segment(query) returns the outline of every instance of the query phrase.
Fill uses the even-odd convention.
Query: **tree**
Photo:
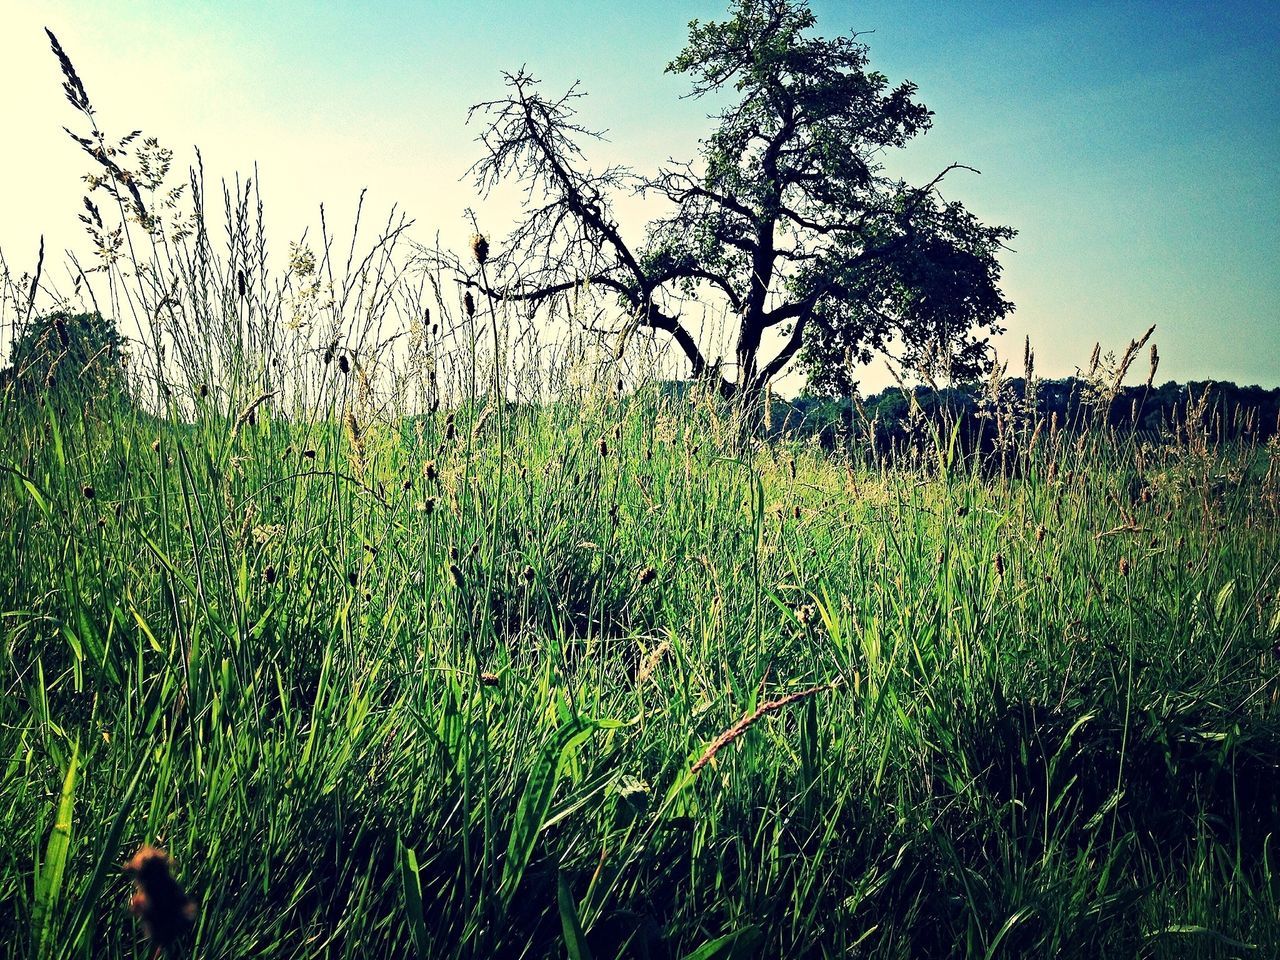
[[[124,391],[127,384],[122,360],[124,342],[115,324],[97,312],[71,314],[63,310],[36,318],[15,339],[11,347],[11,366],[0,374],[0,386],[12,383],[19,396],[30,399],[39,396],[54,398],[61,404],[82,403],[92,398]]]
[[[892,87],[884,75],[869,69],[868,49],[855,35],[831,39],[812,36],[815,19],[804,0],[736,0],[726,22],[690,23],[688,44],[666,71],[691,76],[693,97],[733,92],[734,98],[702,145],[698,163],[672,164],[646,179],[618,166],[595,172],[586,165],[581,143],[597,135],[576,120],[577,86],[556,100],[542,96],[536,80],[524,71],[506,77],[507,95],[471,109],[489,121],[481,137],[485,153],[472,169],[481,193],[514,179],[526,189],[527,211],[507,242],[508,279],[491,284],[473,275],[465,281],[494,297],[541,306],[585,285],[615,295],[626,314],[619,336],[643,327],[669,334],[698,376],[710,378],[723,395],[756,399],[799,356],[816,388],[832,393],[849,390],[851,368],[894,346],[902,362],[930,376],[972,377],[988,363],[988,340],[1013,306],[999,291],[999,252],[1015,231],[982,224],[959,203],[943,201],[937,190],[955,163],[918,188],[886,174],[881,157],[928,130],[932,116],[909,81]],[[731,377],[707,357],[682,311],[684,297],[712,292],[726,300],[736,319],[736,363]],[[642,243],[632,246],[614,218],[609,197],[627,187],[666,201],[670,212],[650,223]],[[781,344],[770,357],[761,356],[767,336]]]

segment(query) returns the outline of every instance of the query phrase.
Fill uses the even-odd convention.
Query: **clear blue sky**
[[[1018,304],[1001,352],[1020,358],[1022,337],[1030,333],[1044,374],[1062,375],[1085,363],[1095,341],[1117,348],[1155,322],[1163,361],[1159,378],[1215,377],[1280,384],[1280,89],[1280,2],[977,2],[973,0],[819,0],[814,6],[823,34],[866,30],[873,64],[894,79],[911,78],[936,114],[934,130],[891,166],[911,177],[927,178],[948,162],[963,161],[983,171],[950,180],[946,191],[989,221],[1011,224],[1021,231],[1006,259],[1006,290]],[[54,28],[74,59],[109,131],[143,128],[189,159],[198,144],[215,176],[247,170],[258,160],[272,224],[281,246],[311,222],[320,200],[339,216],[365,185],[375,212],[399,201],[418,221],[418,236],[463,237],[462,211],[476,200],[460,175],[478,154],[464,116],[470,103],[501,94],[500,71],[526,64],[555,91],[577,78],[588,92],[583,120],[611,132],[593,158],[649,170],[668,157],[690,157],[707,125],[704,105],[679,99],[685,85],[661,68],[682,47],[688,19],[721,17],[722,3],[446,2],[331,3],[56,0],[7,0],[0,44],[0,125],[9,139],[0,186],[0,246],[13,267],[31,266],[41,232],[54,248],[83,245],[78,230],[80,160],[60,125],[74,122],[40,27]],[[499,235],[510,211],[491,204],[483,226]]]

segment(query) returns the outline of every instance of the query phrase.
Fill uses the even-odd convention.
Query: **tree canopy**
[[[124,341],[114,322],[96,312],[76,313],[57,311],[34,319],[13,341],[10,352],[10,366],[0,373],[0,386],[11,384],[23,398],[50,397],[61,403],[82,402],[101,395],[125,390],[126,382],[122,360]]]
[[[621,167],[592,170],[581,145],[596,135],[577,120],[578,88],[550,100],[526,71],[507,76],[507,96],[472,108],[488,121],[481,138],[485,153],[472,170],[482,192],[514,179],[526,189],[526,212],[504,247],[508,271],[490,285],[476,276],[467,281],[494,296],[537,305],[560,298],[583,285],[615,295],[625,312],[619,336],[644,327],[670,335],[697,376],[711,378],[723,395],[761,396],[792,361],[801,361],[815,390],[847,392],[857,367],[891,347],[902,364],[932,377],[970,378],[981,373],[988,360],[988,340],[1013,307],[999,289],[999,253],[1015,230],[983,224],[960,204],[939,195],[943,179],[963,167],[953,163],[928,182],[915,186],[886,172],[884,156],[930,129],[932,114],[917,98],[913,82],[894,84],[870,67],[868,47],[854,35],[829,39],[814,36],[815,19],[805,0],[736,0],[725,22],[690,23],[688,44],[666,69],[690,77],[692,97],[732,94],[695,161],[669,164],[648,178]],[[713,293],[728,303],[736,328],[735,356],[730,368],[708,357],[685,310],[688,295]],[[666,201],[667,213],[652,221],[637,243],[623,236],[610,199],[626,188]]]

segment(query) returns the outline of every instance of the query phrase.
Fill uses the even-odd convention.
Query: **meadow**
[[[256,184],[226,183],[220,220],[197,167],[186,184],[167,182],[174,156],[149,137],[107,141],[57,41],[69,99],[94,127],[78,141],[95,164],[83,215],[91,253],[19,275],[0,257],[0,330],[12,363],[0,378],[0,943],[4,957],[673,957],[1280,957],[1280,444],[1267,424],[1235,423],[1226,443],[1220,410],[1193,395],[1160,431],[1117,428],[1108,415],[1140,345],[1091,362],[1093,426],[1048,419],[992,376],[979,444],[943,418],[916,416],[888,451],[869,428],[830,441],[758,423],[709,391],[671,388],[656,341],[642,333],[615,345],[582,332],[598,302],[576,290],[569,324],[547,340],[518,305],[472,296],[436,252],[411,244],[403,217],[338,239],[329,223],[282,254],[267,241]],[[195,911],[191,928],[160,947],[160,908],[181,929],[182,897],[140,908],[128,870],[145,843],[166,849]],[[467,270],[484,278],[488,241],[476,241]]]
[[[349,365],[325,355],[331,408],[307,420],[267,414],[268,403],[233,416],[206,385],[182,382],[187,414],[159,417],[119,398],[32,405],[10,386],[3,403],[2,618],[0,938],[15,956],[148,956],[119,866],[143,841],[163,845],[199,909],[194,931],[173,954],[210,957],[392,956],[1274,956],[1280,953],[1280,877],[1276,876],[1280,465],[1275,445],[1217,448],[1194,425],[1158,446],[1112,431],[1034,430],[1016,450],[1017,469],[991,474],[935,445],[925,457],[889,459],[853,445],[835,453],[798,439],[745,442],[718,401],[589,381],[542,405],[474,401],[406,417],[368,413]]]

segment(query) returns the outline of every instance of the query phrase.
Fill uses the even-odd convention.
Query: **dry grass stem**
[[[691,774],[696,775],[704,767],[713,760],[720,751],[742,737],[761,719],[790,705],[820,693],[834,688],[835,684],[827,683],[813,686],[761,704],[754,711],[746,715],[733,726],[724,731],[711,742],[702,755],[691,768]]]

